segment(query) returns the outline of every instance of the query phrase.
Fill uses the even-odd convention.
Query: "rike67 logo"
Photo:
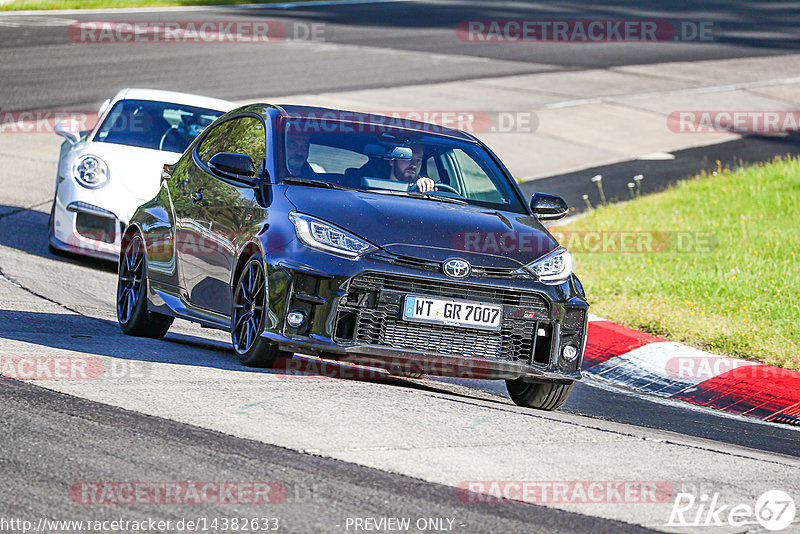
[[[698,497],[693,493],[680,492],[676,495],[667,525],[671,527],[717,527],[726,526],[741,527],[758,524],[768,531],[781,531],[791,525],[795,518],[796,506],[791,496],[780,490],[769,490],[762,494],[753,505],[746,503],[731,504],[722,502],[719,493],[709,494],[703,493]]]

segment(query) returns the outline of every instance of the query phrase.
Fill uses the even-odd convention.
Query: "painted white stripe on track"
[[[333,0],[311,0],[300,2],[286,2],[270,4],[234,4],[212,5],[178,6],[152,7],[110,8],[94,9],[35,10],[4,11],[0,13],[0,18],[34,15],[48,16],[63,15],[77,15],[147,13],[193,11],[252,9],[291,9],[299,7],[324,7],[340,5],[369,4],[379,4],[412,1],[410,0],[343,0],[339,1]]]

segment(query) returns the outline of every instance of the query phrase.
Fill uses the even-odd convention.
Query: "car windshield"
[[[116,103],[106,116],[94,137],[93,141],[127,145],[151,149],[183,153],[193,139],[224,112],[169,102],[138,100],[121,100]]]
[[[378,193],[428,198],[455,203],[465,203],[520,213],[526,213],[524,206],[503,172],[482,146],[439,133],[399,128],[382,125],[303,118],[283,119],[278,142],[283,153],[281,171],[284,180],[301,181],[317,186],[330,184],[334,187],[344,187]],[[415,183],[424,176],[434,181],[435,191],[422,195]]]

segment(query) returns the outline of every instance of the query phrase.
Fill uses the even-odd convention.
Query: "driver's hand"
[[[420,177],[416,182],[417,189],[421,192],[427,192],[435,190],[435,182],[431,178],[425,177]]]

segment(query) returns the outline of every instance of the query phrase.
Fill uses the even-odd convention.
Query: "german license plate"
[[[502,320],[502,306],[464,301],[432,298],[410,295],[406,295],[403,310],[403,319],[408,321],[489,330],[499,330]]]

